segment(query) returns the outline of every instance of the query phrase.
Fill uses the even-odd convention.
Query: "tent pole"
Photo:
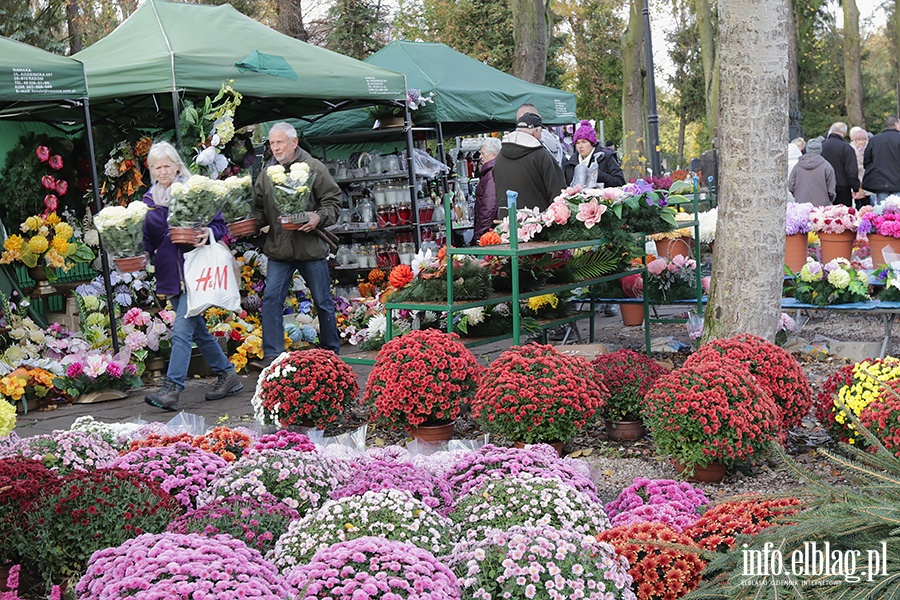
[[[444,143],[444,139],[441,122],[436,122],[437,138],[437,148],[440,162],[446,164],[446,159]],[[446,173],[442,173],[441,178],[443,193],[445,194],[449,192],[448,178]]]
[[[111,283],[108,257],[101,239],[99,251],[101,260],[103,277],[108,309],[111,338],[114,354],[119,354],[119,344],[114,307],[113,291]],[[89,105],[89,100],[84,97],[83,106],[85,115],[86,135],[91,168],[90,172],[94,199],[95,215],[103,208],[99,193],[99,183],[98,179]]]
[[[179,124],[180,120],[180,102],[177,90],[172,90],[172,95],[174,122],[174,127],[176,146],[181,150],[181,140]]]

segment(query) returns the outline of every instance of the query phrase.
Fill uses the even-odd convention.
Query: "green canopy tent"
[[[180,98],[195,100],[217,93],[224,81],[234,79],[234,88],[245,97],[236,116],[237,126],[404,99],[406,87],[403,75],[308,44],[281,34],[240,13],[229,5],[210,6],[148,0],[110,34],[73,57],[84,63],[89,85],[88,92],[96,115],[113,120],[125,117],[158,124],[158,112],[174,112],[177,121]]]
[[[547,125],[560,125],[573,123],[576,119],[576,102],[574,94],[540,85],[532,84],[486,65],[441,43],[394,41],[366,59],[366,63],[405,74],[408,88],[419,90],[424,97],[434,92],[433,102],[427,103],[411,114],[416,126],[439,126],[442,133],[453,135],[495,131],[514,127],[516,111],[520,105],[527,102],[535,105]],[[355,110],[323,117],[302,128],[307,137],[313,139],[329,138],[343,133],[373,129],[373,120],[365,110]]]
[[[0,37],[0,122],[9,121],[58,124],[66,131],[74,121],[82,121],[85,130],[96,209],[101,209],[91,127],[90,105],[87,96],[87,85],[83,65],[76,60],[56,55],[4,37]],[[111,331],[117,330],[114,313],[108,261],[105,253],[101,251],[102,266]],[[0,289],[8,295],[18,287],[16,279],[8,268],[0,269]],[[46,327],[46,319],[31,308],[31,316],[40,324]],[[114,351],[118,353],[118,338],[112,335]]]

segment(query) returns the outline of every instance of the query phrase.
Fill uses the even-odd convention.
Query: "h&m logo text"
[[[220,266],[212,268],[208,267],[203,269],[201,276],[195,280],[195,291],[203,291],[219,289],[228,290],[228,266]]]

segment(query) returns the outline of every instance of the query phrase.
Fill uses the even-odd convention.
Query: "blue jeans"
[[[262,307],[263,349],[266,358],[275,357],[284,352],[284,303],[291,285],[295,271],[299,271],[309,289],[319,322],[319,341],[321,347],[339,354],[340,350],[340,341],[337,329],[335,305],[330,289],[331,280],[326,260],[293,261],[289,262],[268,259],[266,282]]]
[[[203,314],[192,317],[185,317],[188,303],[187,294],[183,293],[169,298],[176,315],[173,325],[171,354],[166,379],[177,384],[183,390],[190,363],[192,351],[192,343],[195,342],[208,364],[211,370],[217,373],[221,372],[234,371],[234,366],[229,361],[222,350],[220,345],[208,330]]]
[[[894,195],[900,194],[900,192],[879,192],[875,194],[875,201],[872,206],[877,206],[882,204],[887,197]]]

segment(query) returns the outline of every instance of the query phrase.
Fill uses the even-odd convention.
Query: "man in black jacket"
[[[495,162],[493,172],[498,206],[505,206],[508,189],[518,192],[517,208],[537,208],[544,212],[553,200],[566,186],[562,171],[559,165],[540,141],[542,121],[539,115],[529,112],[518,117],[516,130],[504,136],[500,153]]]
[[[840,122],[836,122],[830,127],[827,138],[823,142],[821,156],[831,164],[835,173],[835,184],[836,197],[833,203],[853,206],[852,194],[859,190],[860,186],[855,151],[845,139],[847,132],[847,124]]]
[[[883,131],[871,138],[866,147],[864,155],[864,170],[863,189],[876,195],[876,204],[882,203],[889,195],[900,194],[900,119],[895,116],[888,116],[885,121]]]

